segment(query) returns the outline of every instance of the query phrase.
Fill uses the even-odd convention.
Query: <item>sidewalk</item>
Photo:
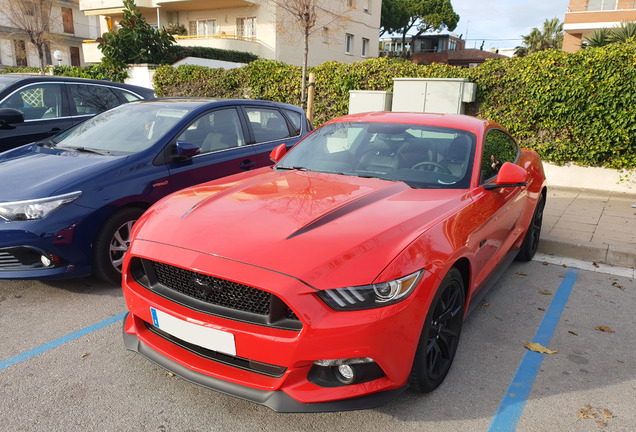
[[[636,208],[631,207],[636,201],[636,193],[606,192],[595,190],[549,186],[538,253],[571,258],[601,264],[631,268],[636,268]]]

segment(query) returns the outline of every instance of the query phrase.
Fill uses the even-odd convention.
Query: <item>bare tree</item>
[[[353,1],[343,1],[344,6],[344,10],[331,10],[323,6],[324,0],[263,0],[280,8],[286,12],[291,19],[294,27],[301,32],[303,40],[303,59],[302,72],[301,101],[304,109],[306,104],[306,87],[309,47],[309,38],[316,30],[332,26],[337,22],[347,19],[347,14],[353,9],[354,5]]]
[[[29,40],[36,48],[40,62],[40,68],[41,74],[45,74],[45,51],[46,43],[50,40],[49,33],[52,14],[52,7],[55,0],[5,0],[3,7],[0,12],[13,26],[25,32]]]

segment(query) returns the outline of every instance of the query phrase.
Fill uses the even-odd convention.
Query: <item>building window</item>
[[[361,53],[362,57],[366,57],[367,56],[369,41],[369,39],[363,38],[362,39],[362,46]]]
[[[71,66],[79,67],[81,65],[80,58],[80,48],[78,47],[70,47],[70,54]]]
[[[587,10],[590,11],[617,10],[617,0],[588,0],[588,5]]]
[[[353,35],[349,34],[346,34],[345,37],[345,54],[352,54],[353,48]]]
[[[188,31],[189,35],[205,36],[214,35],[216,34],[218,30],[216,24],[216,20],[199,20],[197,21],[189,21],[189,26]]]
[[[28,67],[27,61],[27,57],[26,44],[24,40],[14,40],[14,48],[15,52],[16,66],[21,67]]]
[[[346,3],[347,7],[351,8],[354,5],[353,0],[346,0]]]
[[[367,13],[371,13],[371,0],[363,0],[363,11]]]
[[[256,38],[256,17],[248,17],[246,18],[237,18],[236,23],[236,32],[237,36],[247,37],[252,38]]]
[[[62,7],[61,10],[62,14],[63,28],[64,33],[67,33],[74,34],[74,26],[73,13],[71,8]]]

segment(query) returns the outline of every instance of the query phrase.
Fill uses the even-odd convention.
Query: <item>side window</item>
[[[491,129],[487,134],[485,138],[481,162],[481,183],[495,176],[504,162],[515,162],[518,155],[518,148],[515,142],[503,131],[496,129]]]
[[[287,115],[291,121],[294,127],[294,136],[298,136],[301,132],[301,128],[302,118],[301,114],[295,111],[285,109],[284,111]]]
[[[60,84],[45,84],[43,85],[35,85],[27,86],[15,92],[0,103],[0,108],[13,108],[22,111],[25,115],[25,120],[32,120],[62,117],[62,94]]]
[[[247,108],[246,112],[254,134],[255,142],[258,143],[271,141],[286,138],[290,136],[290,132],[284,117],[278,110],[265,108]]]
[[[70,84],[69,87],[71,93],[72,105],[74,105],[76,112],[78,116],[87,115],[93,115],[107,110],[121,104],[115,94],[107,87],[96,85],[74,84]]]
[[[127,91],[121,89],[115,88],[111,88],[111,90],[117,94],[120,98],[122,98],[128,102],[132,102],[137,101],[142,99],[141,97]]]
[[[245,142],[238,113],[233,107],[228,109],[220,109],[203,115],[196,120],[183,132],[177,138],[178,141],[183,141],[197,145],[201,148],[201,153],[207,153],[216,151],[245,145]]]

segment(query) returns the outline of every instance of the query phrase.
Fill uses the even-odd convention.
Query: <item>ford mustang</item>
[[[408,387],[428,393],[440,385],[451,368],[465,316],[513,259],[531,260],[538,246],[546,191],[546,181],[537,152],[520,149],[509,133],[496,123],[468,116],[406,113],[369,113],[340,117],[315,130],[288,152],[282,145],[270,153],[277,165],[216,180],[177,192],[153,205],[134,226],[131,246],[124,260],[123,290],[129,311],[123,326],[124,345],[190,381],[285,412],[341,410],[369,408],[385,402]]]

